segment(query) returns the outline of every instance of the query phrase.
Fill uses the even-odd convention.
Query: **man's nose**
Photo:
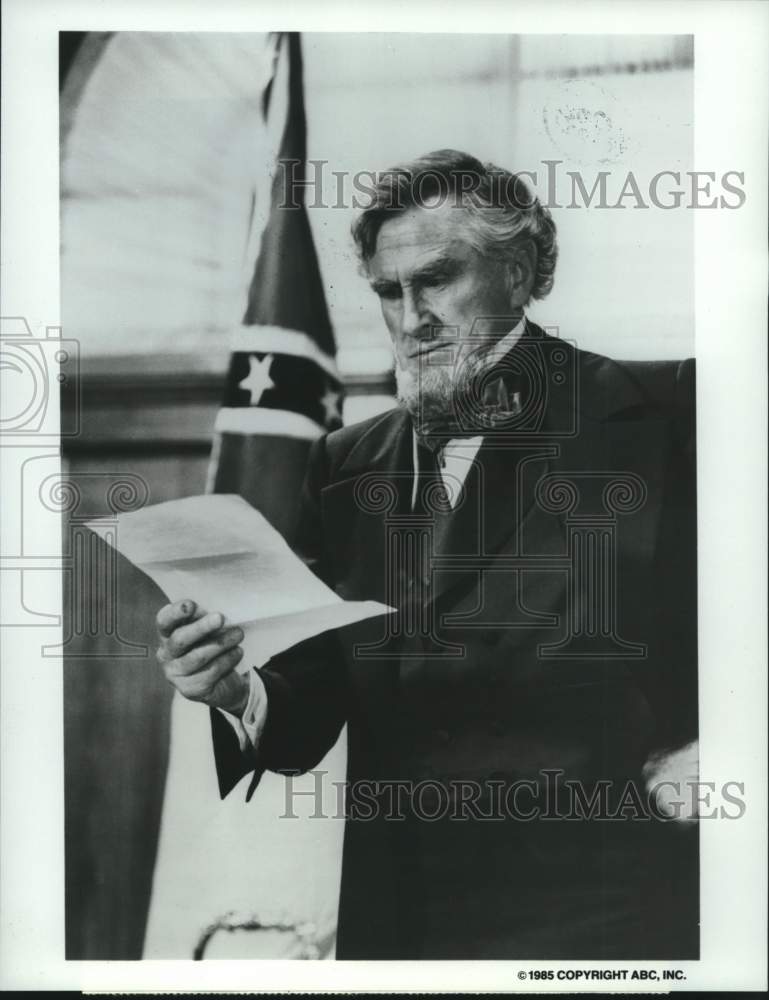
[[[415,294],[409,289],[404,289],[402,300],[402,313],[401,322],[403,334],[412,337],[425,336],[429,326],[425,321],[425,312],[419,294]]]

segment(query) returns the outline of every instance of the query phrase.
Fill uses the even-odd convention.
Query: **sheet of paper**
[[[92,520],[87,526],[157,583],[171,601],[190,598],[207,611],[222,611],[228,623],[243,626],[246,669],[311,636],[370,617],[392,612],[392,608],[374,601],[345,602],[310,571],[263,515],[237,495],[211,494],[170,501],[119,515],[116,529],[114,520]]]

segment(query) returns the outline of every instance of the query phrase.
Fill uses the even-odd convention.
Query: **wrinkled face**
[[[416,395],[434,396],[437,408],[447,402],[461,365],[457,365],[457,336],[463,353],[481,347],[479,337],[491,345],[514,326],[520,314],[520,299],[511,267],[484,257],[471,245],[465,212],[447,200],[435,208],[412,208],[383,223],[377,236],[376,251],[367,265],[370,284],[379,297],[383,316],[394,345],[399,394],[408,406]],[[436,364],[435,360],[447,357],[446,344],[454,345],[454,363]],[[425,360],[430,352],[442,347],[445,351],[428,365]]]

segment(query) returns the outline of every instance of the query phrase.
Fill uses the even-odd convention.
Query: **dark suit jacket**
[[[313,448],[304,491],[300,550],[318,574],[346,598],[381,600],[399,606],[399,615],[372,620],[309,640],[274,658],[260,673],[268,693],[267,725],[255,760],[240,755],[227,723],[211,713],[222,795],[253,768],[253,788],[263,770],[302,771],[315,767],[348,724],[348,799],[337,949],[339,958],[695,958],[698,951],[697,830],[657,820],[633,807],[612,819],[607,816],[646,791],[641,769],[651,755],[697,738],[696,573],[693,362],[621,363],[573,348],[530,325],[520,349],[531,351],[538,403],[514,434],[487,434],[465,485],[464,501],[451,515],[435,515],[427,567],[410,563],[412,440],[411,420],[402,408],[331,434]],[[586,796],[603,787],[611,804],[598,818],[565,819],[576,783]],[[421,782],[420,808],[392,809],[394,781]],[[494,810],[493,796],[518,787],[517,812]],[[467,789],[480,789],[473,809],[456,810]],[[353,805],[360,787],[374,810]]]

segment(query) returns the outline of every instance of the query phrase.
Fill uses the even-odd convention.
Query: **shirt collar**
[[[524,314],[514,327],[498,341],[494,345],[488,352],[484,361],[484,368],[497,362],[511,351],[523,334],[526,326],[526,318]]]

